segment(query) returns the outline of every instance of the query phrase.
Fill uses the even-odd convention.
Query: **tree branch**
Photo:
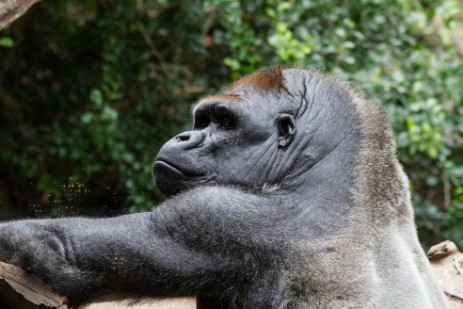
[[[24,14],[25,14],[28,9],[34,4],[41,0],[4,0],[0,2],[0,30],[4,28],[18,18]]]

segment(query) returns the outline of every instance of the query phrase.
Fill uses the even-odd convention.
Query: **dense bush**
[[[376,0],[338,1],[238,1],[222,0],[198,1],[61,1],[44,0],[8,29],[0,33],[0,214],[3,218],[28,215],[109,214],[147,209],[163,197],[151,186],[150,163],[162,143],[173,134],[191,126],[188,118],[191,105],[199,96],[215,91],[234,78],[264,66],[288,63],[313,67],[332,72],[353,83],[367,97],[384,106],[389,113],[396,133],[399,155],[410,178],[418,222],[423,239],[430,243],[450,237],[463,246],[463,230],[458,223],[463,221],[463,20],[461,1],[380,1]]]

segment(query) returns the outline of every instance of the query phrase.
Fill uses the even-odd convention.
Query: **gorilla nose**
[[[186,150],[198,147],[203,141],[205,137],[205,134],[200,131],[188,131],[180,134],[174,137],[173,141],[172,141],[175,146],[175,147],[179,147],[183,150]]]

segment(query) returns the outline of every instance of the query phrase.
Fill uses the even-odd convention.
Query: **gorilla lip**
[[[167,169],[172,172],[179,175],[184,176],[194,177],[195,176],[201,176],[201,174],[197,173],[196,173],[182,169],[175,164],[171,163],[171,162],[164,159],[158,159],[153,163],[153,168],[159,167]]]

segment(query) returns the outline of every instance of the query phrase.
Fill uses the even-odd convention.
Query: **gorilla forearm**
[[[17,265],[35,274],[53,287],[57,291],[70,297],[73,301],[80,300],[82,296],[91,297],[107,288],[117,289],[135,278],[140,277],[137,272],[144,270],[134,268],[143,261],[143,251],[133,249],[139,241],[155,234],[149,228],[150,214],[139,214],[107,219],[85,219],[81,218],[48,220],[30,220],[5,223],[0,226],[0,260]]]

